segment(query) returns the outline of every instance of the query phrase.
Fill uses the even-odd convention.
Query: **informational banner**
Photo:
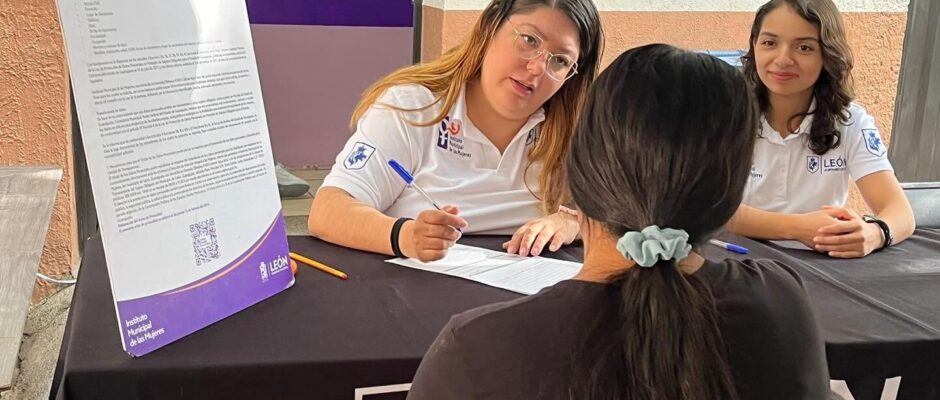
[[[72,83],[124,350],[135,356],[143,355],[284,290],[293,283],[284,220],[281,211],[263,103],[244,0],[58,0],[59,14],[64,35]]]

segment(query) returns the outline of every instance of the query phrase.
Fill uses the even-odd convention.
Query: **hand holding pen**
[[[423,190],[415,183],[414,179],[406,169],[394,159],[389,159],[388,164],[405,182],[409,186],[421,195],[435,209],[423,211],[417,215],[414,221],[408,221],[402,227],[399,243],[404,255],[426,262],[437,260],[443,258],[447,252],[461,236],[461,230],[468,226],[467,222],[462,218],[458,216],[459,210],[453,206],[440,206]]]

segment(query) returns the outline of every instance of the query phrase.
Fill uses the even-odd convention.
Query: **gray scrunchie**
[[[617,241],[617,248],[628,260],[632,260],[642,267],[652,267],[659,259],[666,260],[678,260],[688,256],[692,248],[688,243],[689,236],[686,231],[671,228],[661,229],[655,225],[644,228],[641,232],[631,231],[626,233]]]

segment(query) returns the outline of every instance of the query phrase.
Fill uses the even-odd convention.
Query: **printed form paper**
[[[574,278],[583,264],[540,257],[527,257],[476,247],[457,244],[449,249],[447,254],[443,259],[428,263],[408,258],[398,258],[387,260],[388,262],[416,269],[454,276],[482,283],[491,286],[519,293],[530,295],[564,280]]]

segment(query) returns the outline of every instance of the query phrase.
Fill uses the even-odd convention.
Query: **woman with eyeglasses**
[[[511,253],[538,255],[545,247],[553,251],[574,240],[580,229],[576,215],[561,206],[567,201],[562,166],[564,153],[583,100],[597,72],[602,36],[598,12],[591,0],[495,0],[485,8],[466,40],[434,61],[411,66],[393,72],[368,88],[351,116],[355,130],[314,199],[307,224],[312,235],[330,242],[367,251],[429,261],[443,258],[462,233],[514,235],[504,246]],[[388,165],[392,159],[400,163],[426,195],[410,186]]]
[[[632,49],[621,55],[602,73],[591,90],[573,137],[566,170],[573,200],[581,209],[584,265],[574,279],[562,281],[531,296],[478,308],[453,316],[422,359],[409,392],[408,400],[532,399],[585,400],[820,400],[828,398],[828,380],[823,343],[798,276],[789,267],[773,260],[706,260],[696,252],[732,217],[741,201],[754,145],[757,114],[743,74],[717,58],[659,44]]]

